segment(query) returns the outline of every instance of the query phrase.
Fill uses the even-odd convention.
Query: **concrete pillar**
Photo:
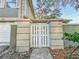
[[[63,21],[59,20],[52,20],[50,23],[50,30],[51,42],[51,48],[54,49],[64,49],[64,43],[62,39],[63,35]]]
[[[29,49],[30,43],[29,45],[30,37],[30,23],[25,21],[23,22],[18,22],[17,25],[17,32],[16,45],[16,51],[19,52],[24,52],[29,51]]]

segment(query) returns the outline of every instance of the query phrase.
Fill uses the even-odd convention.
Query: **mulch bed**
[[[49,48],[49,50],[53,58],[54,59],[68,59],[68,54],[74,50],[74,48],[70,48],[58,49],[53,49]],[[30,49],[29,51],[30,55],[32,53],[32,49]]]
[[[50,49],[50,52],[54,59],[67,59],[68,54],[74,50],[74,48],[67,48],[63,49],[53,49],[55,50]]]

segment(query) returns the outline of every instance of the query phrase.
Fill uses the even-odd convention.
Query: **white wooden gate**
[[[31,25],[31,33],[30,37],[31,35],[30,42],[30,46],[33,47],[50,47],[50,43],[49,34],[49,24],[45,23],[34,23],[32,24]]]

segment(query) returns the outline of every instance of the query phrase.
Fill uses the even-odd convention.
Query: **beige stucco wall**
[[[59,21],[55,20],[57,21],[51,21],[50,24],[50,34],[51,38],[50,36],[51,42],[51,48],[54,49],[63,49],[64,47],[64,43],[62,39],[63,35],[63,22],[58,20]]]
[[[34,18],[34,15],[32,14],[32,11],[30,6],[28,0],[17,0],[17,7],[12,9],[12,8],[7,8],[7,9],[6,8],[4,8],[5,0],[1,0],[1,3],[0,3],[0,8],[3,8],[2,15],[3,15],[3,17],[0,17],[0,20],[8,20],[9,21],[9,20],[22,20],[22,19],[25,16],[30,18]],[[11,17],[11,16],[10,17],[8,16],[8,17],[6,17],[3,15],[4,10],[6,15],[9,15],[7,13],[10,13],[8,12],[10,10],[10,12],[12,11],[13,9],[17,9],[19,11],[14,13],[13,15],[15,15],[16,13],[18,13],[16,17],[14,16],[14,17]],[[1,11],[2,9],[0,9]],[[8,10],[8,9],[10,9]]]
[[[29,46],[30,36],[30,23],[28,22],[18,22],[17,25],[17,32],[16,45],[16,51],[21,52],[25,52],[29,50]]]

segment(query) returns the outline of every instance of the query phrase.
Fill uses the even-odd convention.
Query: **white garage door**
[[[10,39],[10,29],[11,31],[10,26],[9,24],[0,24],[0,46],[5,45],[9,45]]]

